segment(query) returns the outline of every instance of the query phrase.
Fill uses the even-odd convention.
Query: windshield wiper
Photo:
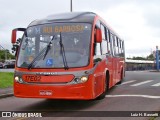
[[[38,59],[39,58],[40,59],[43,55],[43,54],[46,50],[47,47],[45,47],[33,60],[28,66],[28,70],[30,70],[34,64]]]
[[[51,47],[50,47],[52,43],[53,39],[54,41],[55,36],[55,34],[50,41],[47,46],[46,52],[45,52],[43,60],[44,60],[47,54]]]
[[[54,41],[55,36],[55,34],[50,41],[44,49],[39,53],[29,65],[28,68],[28,70],[31,69],[34,64],[38,59],[39,57],[39,60],[42,56],[43,58],[43,60],[44,60],[47,54],[50,49],[50,44],[51,46],[53,39]],[[45,53],[44,54],[44,52],[45,52]],[[45,57],[43,57],[43,56],[44,56]]]
[[[62,36],[60,31],[60,41],[59,42],[61,50],[62,57],[64,66],[64,69],[67,70],[69,69],[66,58],[65,53],[64,46],[62,42]]]

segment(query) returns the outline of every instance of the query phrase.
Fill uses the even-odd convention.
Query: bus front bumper
[[[49,84],[51,85],[35,84],[26,84],[14,83],[14,94],[16,97],[27,98],[39,98],[56,99],[79,99],[86,100],[93,99],[93,91],[92,87],[89,86],[92,86],[87,84],[89,84],[88,81],[86,83],[80,84],[62,85],[55,85]]]

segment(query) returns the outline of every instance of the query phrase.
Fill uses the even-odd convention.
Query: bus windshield
[[[24,34],[20,48],[17,64],[18,67],[23,68],[27,68],[32,65],[32,68],[64,68],[66,63],[69,68],[78,67],[83,67],[88,65],[89,63],[90,46],[91,36],[91,24],[85,23],[54,23],[50,24],[47,24],[32,26],[28,28]],[[64,64],[64,59],[66,59],[66,60]],[[63,46],[63,52],[62,49],[62,44]]]

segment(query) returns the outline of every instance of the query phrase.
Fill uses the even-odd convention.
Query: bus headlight
[[[17,82],[19,81],[19,77],[17,76],[13,79]]]
[[[88,76],[81,76],[83,77],[78,77],[74,79],[74,83],[76,84],[80,83],[84,83],[88,80]]]
[[[88,79],[88,77],[84,76],[82,77],[81,78],[81,82],[83,83],[87,81]]]
[[[17,76],[15,76],[14,80],[17,82],[22,83],[23,83],[23,82],[22,78],[21,78]]]

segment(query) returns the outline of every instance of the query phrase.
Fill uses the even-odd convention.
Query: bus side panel
[[[108,68],[109,74],[109,88],[111,88],[114,84],[113,77],[113,72],[114,74],[113,70],[114,72],[112,62],[113,62],[113,58],[110,56],[108,56],[107,59],[107,63],[106,68]]]
[[[120,80],[121,70],[120,71],[121,66],[121,62],[120,64],[121,58],[117,57],[118,58],[115,58],[117,62],[116,71],[116,82],[117,84]]]
[[[118,82],[121,81],[124,76],[124,68],[125,70],[124,65],[125,61],[124,63],[124,58],[120,58],[118,62],[119,62],[119,71]],[[123,71],[122,72],[122,70],[123,70]]]
[[[104,85],[105,81],[104,83],[105,79],[105,69],[106,63],[105,65],[106,61],[105,63],[106,60],[104,60],[100,62],[99,63],[94,73],[94,80],[93,78],[94,84],[94,96],[95,98],[102,94],[104,91]]]
[[[117,82],[117,70],[118,72],[117,67],[117,58],[114,57],[112,60],[112,64],[113,76],[113,87]]]

